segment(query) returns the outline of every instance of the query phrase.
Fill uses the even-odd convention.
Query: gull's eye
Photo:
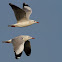
[[[23,39],[23,38],[22,37],[22,39]]]

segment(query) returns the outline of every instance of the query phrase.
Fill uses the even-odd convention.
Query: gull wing
[[[22,54],[22,53],[24,49],[24,42],[22,38],[22,37],[19,36],[17,37],[13,39],[12,38],[12,43],[14,48],[15,56],[16,59],[19,59]]]
[[[24,3],[23,4],[23,9],[26,13],[26,17],[28,20],[32,12],[32,10],[28,4]]]
[[[26,17],[26,12],[22,9],[10,3],[9,4],[13,10],[16,18],[17,20],[17,22]]]
[[[31,52],[31,47],[30,42],[31,41],[27,40],[24,45],[24,51],[27,56],[30,56]]]

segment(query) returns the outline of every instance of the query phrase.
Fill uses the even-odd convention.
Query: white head
[[[33,24],[36,23],[40,23],[34,20],[29,21]]]
[[[36,39],[27,35],[22,35],[24,41],[26,41],[30,39]]]

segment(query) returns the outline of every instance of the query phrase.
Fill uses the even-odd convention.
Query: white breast
[[[26,22],[20,22],[16,24],[18,28],[19,27],[25,27],[30,25],[32,24],[28,21],[24,21]]]

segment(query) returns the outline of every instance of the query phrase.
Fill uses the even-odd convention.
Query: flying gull
[[[31,20],[29,19],[32,12],[32,10],[28,4],[24,3],[23,4],[23,8],[22,9],[10,3],[9,4],[13,10],[16,18],[17,19],[17,23],[16,24],[8,25],[8,27],[25,27],[31,25],[35,23],[40,23],[34,20]]]
[[[12,43],[13,45],[15,56],[16,59],[19,59],[21,56],[24,49],[25,54],[28,56],[30,56],[31,52],[31,47],[29,39],[36,39],[34,38],[33,38],[27,35],[22,35],[18,36],[12,39],[5,41],[2,42],[5,43]]]

